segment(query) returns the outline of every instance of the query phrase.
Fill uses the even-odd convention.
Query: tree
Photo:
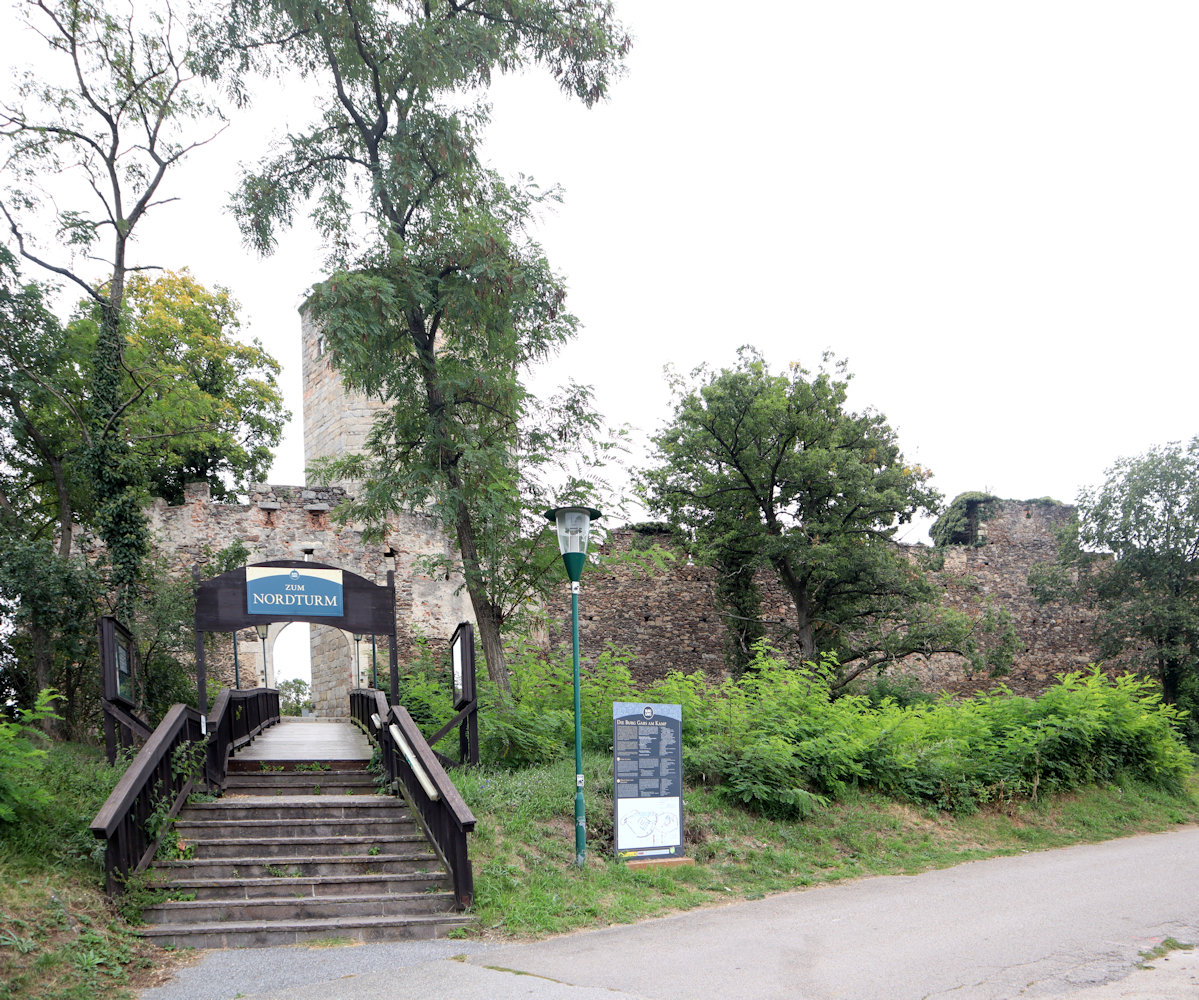
[[[476,146],[489,109],[478,97],[494,72],[537,63],[548,67],[564,89],[590,105],[601,98],[630,43],[607,4],[596,0],[468,0],[391,4],[371,0],[235,2],[216,30],[249,61],[263,51],[260,40],[282,39],[281,58],[328,87],[320,121],[307,131],[289,136],[280,152],[246,175],[233,202],[246,238],[265,253],[304,199],[313,199],[313,218],[331,246],[335,273],[315,288],[307,306],[321,326],[335,362],[348,383],[391,404],[370,442],[374,461],[357,514],[381,514],[401,508],[431,506],[455,537],[490,676],[505,690],[508,684],[500,632],[507,602],[488,570],[492,561],[538,559],[527,532],[531,512],[521,507],[521,485],[535,441],[557,430],[525,419],[534,407],[521,378],[574,333],[576,321],[564,308],[565,289],[527,232],[535,213],[557,196],[524,179],[512,185],[481,164]]]
[[[675,377],[676,404],[672,421],[655,439],[655,463],[642,474],[646,503],[694,537],[696,555],[719,563],[722,573],[766,566],[773,570],[794,605],[793,635],[802,660],[813,660],[824,651],[835,652],[842,667],[835,688],[865,672],[916,653],[953,652],[995,668],[1010,658],[1010,638],[1005,635],[988,653],[979,648],[979,632],[1003,627],[995,615],[985,613],[976,620],[941,606],[938,587],[892,542],[897,528],[919,512],[934,512],[940,496],[927,485],[928,471],[905,462],[894,433],[882,415],[869,411],[855,414],[844,409],[847,379],[843,366],[813,376],[795,364],[783,375],[773,375],[753,348],[741,348],[736,366],[715,373],[703,366],[692,374],[693,385]]]
[[[237,302],[221,286],[210,292],[185,270],[178,273],[168,271],[153,280],[139,273],[128,282],[126,362],[129,374],[122,387],[122,399],[137,398],[127,410],[127,438],[143,464],[151,493],[175,504],[182,501],[185,482],[207,481],[213,497],[221,500],[245,491],[251,483],[264,481],[289,414],[284,408],[277,380],[280,367],[255,338],[249,344],[235,338],[240,326]]]
[[[0,662],[0,700],[31,707],[39,691],[51,685],[61,695],[58,710],[65,733],[86,733],[99,699],[95,672],[94,617],[103,610],[108,590],[97,569],[72,550],[77,529],[95,524],[94,491],[86,460],[92,433],[91,367],[98,323],[89,304],[64,328],[44,304],[45,290],[34,284],[21,284],[12,254],[0,245],[0,547],[7,555],[0,565],[0,598],[10,629],[7,654]],[[125,329],[129,332],[121,394],[130,463],[138,462],[137,481],[180,485],[187,478],[208,477],[219,491],[262,473],[285,416],[274,378],[278,365],[257,346],[234,342],[235,305],[223,290],[212,294],[186,275],[167,275],[152,282],[139,275],[132,278]],[[123,618],[136,629],[143,656],[138,696],[141,708],[155,718],[178,696],[184,682],[180,654],[190,655],[191,639],[180,634],[180,620],[190,629],[191,580],[173,583],[156,573],[153,588],[136,583],[128,593]]]
[[[185,272],[149,279],[142,275],[131,276],[122,328],[126,333],[123,376],[118,385],[127,464],[138,487],[135,496],[140,506],[151,492],[178,503],[185,481],[206,480],[217,498],[237,492],[265,475],[287,416],[275,378],[280,366],[255,341],[247,345],[232,338],[238,327],[236,304],[224,289],[209,291]],[[0,477],[0,503],[17,511],[29,535],[57,538],[60,555],[68,555],[77,524],[97,524],[96,498],[87,460],[94,443],[93,359],[100,323],[91,304],[84,300],[77,315],[64,329],[44,306],[44,292],[33,284],[19,285],[11,254],[0,247],[0,357],[5,363],[0,382],[0,458],[9,475]]]
[[[1088,604],[1097,612],[1094,628],[1101,657],[1115,658],[1160,680],[1164,701],[1176,704],[1188,685],[1199,677],[1199,437],[1195,438],[1186,447],[1177,441],[1131,458],[1120,458],[1107,472],[1104,484],[1080,491],[1076,515],[1061,538],[1057,563],[1036,567],[1029,580],[1041,600],[1063,597]]]
[[[309,683],[301,678],[284,679],[278,684],[281,706],[281,714],[289,716],[301,716],[304,709],[312,710],[311,693]]]
[[[24,0],[27,26],[48,44],[54,63],[36,76],[27,74],[14,97],[0,103],[0,140],[5,148],[0,209],[21,256],[80,288],[99,313],[92,359],[90,433],[86,460],[95,500],[95,523],[113,562],[113,584],[126,613],[148,544],[146,523],[140,509],[142,481],[124,435],[121,384],[128,371],[124,359],[127,276],[138,269],[130,260],[131,243],[146,213],[164,200],[161,189],[168,171],[191,151],[209,140],[185,137],[185,126],[214,114],[198,95],[187,62],[191,54],[189,35],[168,4],[110,10],[102,0]],[[53,193],[46,186],[48,178],[64,179]],[[38,239],[36,233],[48,226],[52,239]],[[109,257],[96,258],[105,244]]]

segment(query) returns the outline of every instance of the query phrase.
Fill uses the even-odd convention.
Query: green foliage
[[[53,864],[82,871],[93,885],[102,883],[103,842],[92,836],[88,826],[127,766],[127,759],[120,756],[115,766],[107,765],[101,749],[90,745],[50,741],[36,741],[39,754],[13,769],[0,760],[0,780],[11,783],[26,803],[16,808],[19,821],[0,824],[0,856],[24,864]]]
[[[893,544],[897,528],[920,512],[933,512],[941,498],[928,484],[929,472],[904,460],[895,434],[882,415],[869,411],[854,414],[845,409],[848,376],[842,367],[813,375],[796,365],[775,376],[753,348],[744,347],[735,366],[716,372],[701,366],[689,382],[674,378],[675,410],[671,424],[653,440],[657,455],[640,482],[647,504],[694,537],[696,554],[717,567],[723,612],[736,626],[733,637],[734,668],[748,669],[748,650],[761,633],[754,569],[771,567],[789,596],[794,610],[790,629],[800,660],[816,659],[821,652],[836,653],[838,687],[862,673],[915,654],[952,651],[969,659],[975,668],[1002,668],[1016,644],[999,611],[971,617],[943,606],[939,588]]]
[[[279,365],[256,340],[248,344],[236,338],[239,328],[238,305],[225,288],[207,289],[185,271],[168,271],[153,279],[133,274],[127,284],[124,355],[127,374],[120,387],[121,399],[137,398],[125,412],[125,432],[150,493],[173,503],[181,503],[186,482],[207,481],[214,499],[229,499],[265,478],[288,417],[277,382]],[[69,330],[83,357],[92,355],[98,324],[93,310],[75,318]]]
[[[958,494],[929,529],[931,537],[937,547],[955,546],[979,546],[985,543],[985,536],[980,533],[981,524],[997,513],[999,499],[991,494],[973,491]]]
[[[0,530],[0,543],[6,555],[0,562],[0,597],[6,605],[11,628],[0,640],[0,702],[32,710],[40,691],[53,686],[59,699],[55,709],[58,717],[46,720],[45,728],[73,738],[82,738],[93,729],[99,704],[99,678],[96,666],[95,620],[101,610],[100,599],[102,588],[100,575],[80,557],[60,556],[48,539],[29,538],[18,531]]]
[[[184,21],[152,10],[110,8],[103,0],[54,0],[22,6],[30,40],[46,43],[50,64],[22,77],[0,112],[0,140],[4,147],[0,177],[0,210],[23,258],[73,283],[97,311],[96,337],[88,358],[87,409],[74,408],[71,415],[80,444],[77,461],[88,481],[92,507],[90,521],[106,545],[119,616],[127,619],[148,546],[148,530],[141,511],[144,483],[140,464],[128,440],[126,418],[130,397],[123,392],[123,382],[140,374],[125,362],[125,286],[133,267],[134,236],[149,209],[164,200],[161,186],[168,172],[199,143],[185,136],[188,125],[213,113],[198,96],[196,76],[186,65],[191,53]],[[91,272],[94,260],[111,261],[109,274],[99,277]],[[90,179],[88,184],[67,185],[60,178],[79,175]],[[141,383],[138,395],[155,393],[152,382]]]
[[[245,238],[266,253],[305,201],[332,251],[330,278],[315,287],[307,304],[346,383],[388,404],[368,442],[368,454],[325,466],[319,473],[365,484],[341,513],[379,529],[395,510],[429,509],[454,535],[489,674],[500,689],[508,685],[500,629],[547,586],[557,555],[537,512],[549,506],[550,482],[563,503],[592,491],[610,443],[583,387],[571,386],[549,403],[532,398],[523,381],[530,366],[545,360],[574,334],[577,320],[565,309],[565,287],[529,234],[536,215],[558,198],[525,178],[511,184],[481,163],[477,147],[489,115],[483,95],[493,72],[536,63],[550,68],[564,89],[591,105],[602,97],[629,44],[609,5],[597,0],[539,0],[471,5],[324,4],[233,0],[208,27],[228,59],[207,66],[215,74],[254,63],[285,64],[317,79],[325,91],[320,120],[291,134],[243,179],[232,204]],[[561,441],[584,442],[563,456]]]
[[[280,696],[281,714],[291,716],[301,716],[305,707],[311,711],[313,707],[309,683],[301,678],[291,678],[278,683],[278,688]]]
[[[683,761],[686,780],[762,815],[798,819],[863,787],[936,809],[968,813],[986,804],[1030,800],[1091,784],[1133,779],[1174,791],[1181,787],[1192,760],[1178,733],[1179,713],[1162,704],[1146,683],[1128,675],[1112,680],[1099,671],[1067,675],[1038,699],[1016,697],[1002,689],[964,701],[936,700],[881,677],[865,694],[833,695],[838,666],[831,655],[797,670],[760,643],[745,674],[719,683],[677,672],[639,689],[631,680],[628,657],[611,648],[582,674],[582,727],[585,750],[611,753],[611,702],[640,701],[681,704],[683,717]],[[570,662],[553,661],[534,646],[514,650],[512,699],[490,704],[480,719],[484,762],[510,768],[537,766],[569,756],[574,739]]]
[[[908,676],[898,676],[883,672],[864,684],[865,678],[860,678],[852,687],[850,693],[861,695],[875,708],[881,707],[884,702],[890,701],[901,707],[907,707],[915,705],[930,705],[936,700],[935,696],[923,689],[915,678]]]
[[[35,741],[38,734],[34,726],[41,720],[55,717],[52,705],[56,694],[51,688],[39,692],[34,709],[18,712],[17,721],[0,721],[0,824],[15,822],[21,813],[28,813],[47,802],[49,797],[48,792],[30,777],[45,754]]]
[[[1177,732],[1178,712],[1163,705],[1148,684],[1128,675],[1112,680],[1099,671],[1067,675],[1037,699],[1020,698],[1002,690],[958,703],[945,698],[931,704],[900,705],[887,697],[875,705],[860,695],[830,698],[829,667],[795,671],[761,648],[751,674],[721,689],[688,740],[684,760],[690,779],[719,786],[759,809],[799,809],[794,789],[836,797],[855,787],[873,787],[893,796],[951,811],[970,812],[989,802],[1024,799],[1129,777],[1170,789],[1180,788],[1192,760]]]
[[[1176,703],[1188,692],[1199,661],[1199,437],[1185,446],[1176,442],[1135,457],[1119,459],[1107,472],[1105,484],[1080,492],[1075,520],[1066,527],[1060,539],[1057,564],[1035,568],[1030,581],[1040,599],[1066,598],[1086,602],[1096,609],[1095,632],[1100,654],[1159,679],[1166,702]]]

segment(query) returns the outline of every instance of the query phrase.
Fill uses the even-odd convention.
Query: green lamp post
[[[564,507],[545,511],[545,517],[556,525],[560,551],[571,585],[572,607],[574,726],[576,768],[575,823],[576,863],[580,868],[585,864],[586,848],[586,829],[583,790],[581,724],[578,606],[579,582],[584,565],[591,521],[598,519],[602,516],[598,510],[584,507]]]

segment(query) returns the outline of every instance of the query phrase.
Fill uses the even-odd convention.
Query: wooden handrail
[[[232,752],[249,742],[263,730],[280,720],[279,692],[275,689],[263,688],[236,690],[225,688],[219,694],[208,717],[209,745],[207,768],[207,779],[210,786],[221,787],[225,784],[228,758]]]
[[[126,878],[144,869],[150,862],[158,846],[157,831],[148,830],[150,818],[158,813],[164,823],[176,815],[191,791],[193,775],[186,773],[176,773],[173,758],[177,748],[189,742],[200,742],[204,739],[199,712],[190,707],[176,703],[168,712],[119,781],[91,824],[90,829],[97,838],[106,840],[105,864],[107,889],[111,893],[119,889]]]
[[[222,690],[212,714],[204,721],[196,709],[180,704],[173,705],[119,781],[91,824],[90,830],[98,838],[106,840],[105,863],[107,892],[117,892],[129,876],[145,869],[155,855],[162,832],[187,800],[196,774],[176,771],[175,750],[189,742],[206,744],[205,777],[209,787],[223,787],[229,753],[280,719],[278,690],[259,688],[242,691]],[[151,817],[157,817],[159,829],[149,829]]]
[[[378,744],[391,789],[399,787],[437,852],[449,869],[454,883],[455,898],[459,907],[468,908],[473,900],[473,873],[467,850],[467,834],[474,829],[476,819],[407,710],[401,706],[389,706],[382,692],[371,689],[358,689],[350,692],[351,716]],[[390,731],[393,725],[397,728],[425,779],[412,767]],[[432,786],[433,794],[426,792],[426,783]]]

